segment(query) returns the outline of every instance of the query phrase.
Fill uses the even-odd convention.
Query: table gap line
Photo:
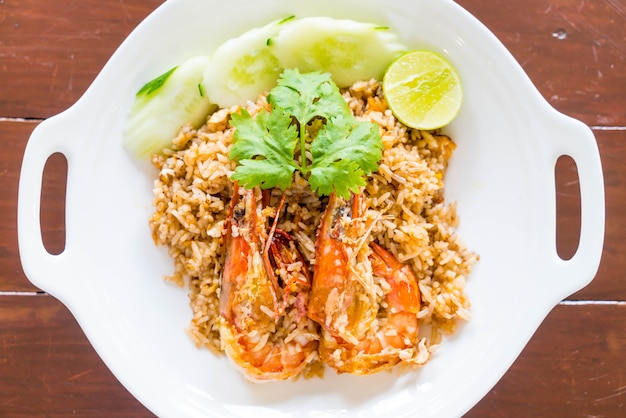
[[[626,131],[626,126],[622,126],[618,125],[614,126],[590,125],[592,126],[589,127],[593,130],[600,131]]]
[[[46,119],[44,118],[32,117],[0,117],[0,122],[4,122],[25,123],[38,123],[42,122]]]
[[[626,306],[626,301],[618,300],[564,300],[558,303],[560,305],[566,306],[595,305],[622,306]]]
[[[0,297],[3,296],[48,296],[50,295],[46,292],[42,291],[4,291],[0,290]]]

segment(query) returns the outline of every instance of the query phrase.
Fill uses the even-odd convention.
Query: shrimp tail
[[[260,189],[240,189],[236,185],[228,213],[227,228],[225,232],[226,255],[221,279],[219,328],[222,348],[247,379],[257,382],[288,379],[297,376],[310,364],[318,359],[317,347],[319,338],[316,325],[302,311],[302,306],[306,306],[310,284],[308,268],[288,233],[274,227],[267,233],[267,211],[263,211],[263,199]]]
[[[320,358],[339,373],[370,374],[389,368],[401,362],[418,364],[420,356],[417,315],[420,310],[420,293],[417,279],[410,266],[402,263],[390,252],[377,243],[365,244],[364,231],[369,231],[373,226],[364,215],[361,195],[355,195],[348,201],[331,194],[320,225],[316,242],[316,258],[308,316],[322,326],[322,337],[319,348]]]

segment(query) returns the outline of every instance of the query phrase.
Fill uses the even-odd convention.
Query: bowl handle
[[[552,130],[548,130],[551,135],[550,141],[546,141],[551,149],[548,154],[552,159],[553,176],[557,159],[564,155],[570,156],[576,164],[580,188],[581,216],[580,235],[577,251],[571,259],[567,260],[560,258],[556,252],[556,241],[554,240],[553,252],[549,254],[550,258],[546,264],[553,267],[549,273],[558,280],[551,280],[558,288],[562,298],[569,296],[589,284],[597,272],[599,265],[603,248],[605,225],[605,203],[603,175],[599,151],[594,135],[590,128],[581,122],[559,113],[558,123],[551,123]],[[556,207],[554,203],[554,229],[550,232],[555,235],[556,227]]]
[[[64,251],[57,255],[50,254],[44,247],[41,231],[40,216],[42,182],[44,166],[51,155],[58,152],[63,154],[67,160],[68,172],[67,181],[69,182],[72,163],[71,139],[75,136],[67,132],[67,126],[62,129],[64,117],[63,113],[44,121],[37,126],[32,133],[26,146],[22,163],[19,182],[17,215],[18,243],[21,262],[25,275],[36,286],[45,291],[55,294],[55,282],[61,281],[67,273],[64,266],[71,264],[66,259],[71,256],[67,242]],[[68,237],[66,226],[66,242]]]

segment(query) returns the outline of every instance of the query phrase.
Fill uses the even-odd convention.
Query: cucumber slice
[[[331,73],[333,81],[340,87],[347,87],[359,80],[367,80],[373,78],[381,80],[388,65],[408,49],[399,42],[396,35],[387,28],[368,23],[322,17],[306,17],[291,21],[283,27],[276,37],[272,38],[271,43],[272,52],[278,59],[279,65],[284,68],[298,68],[301,72],[318,71]]]
[[[208,95],[214,103],[226,108],[239,104],[243,104],[250,100],[254,101],[261,94],[271,89],[276,83],[278,76],[282,70],[277,59],[273,54],[268,46],[268,40],[276,35],[287,21],[292,19],[288,18],[278,21],[274,21],[262,27],[249,30],[238,37],[230,39],[216,49],[212,56],[211,63],[207,66],[204,76],[204,83]]]
[[[188,123],[197,128],[205,122],[207,117],[215,108],[205,93],[202,83],[204,71],[210,61],[209,57],[197,55],[149,82],[140,89],[130,110],[124,135],[124,145],[131,154],[140,159],[150,158],[152,154],[161,152],[165,148],[171,145],[172,141],[184,125]]]

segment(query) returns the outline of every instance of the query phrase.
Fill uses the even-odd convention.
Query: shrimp
[[[342,339],[355,344],[366,335],[376,318],[376,311],[372,308],[376,303],[375,286],[371,272],[371,265],[359,239],[363,234],[363,226],[359,219],[360,207],[360,197],[354,194],[350,200],[342,199],[333,193],[330,196],[317,233],[315,253],[315,267],[311,293],[308,309],[310,318],[317,322],[326,330]],[[365,274],[357,274],[357,270],[362,270]]]
[[[247,379],[257,382],[288,379],[297,376],[310,364],[318,359],[317,349],[319,337],[316,324],[307,317],[306,310],[310,288],[310,272],[288,233],[274,228],[268,235],[266,220],[271,213],[263,208],[260,188],[249,190],[240,188],[235,184],[233,195],[226,224],[225,239],[226,255],[221,279],[219,328],[222,348],[230,359],[237,365]]]
[[[374,242],[365,245],[363,234],[358,241],[353,237],[363,225],[359,226],[359,222],[368,222],[360,216],[360,196],[353,196],[349,202],[332,195],[321,223],[316,243],[316,261],[309,307],[309,316],[323,327],[319,350],[321,360],[341,373],[370,374],[390,368],[401,362],[421,364],[418,333],[419,326],[417,314],[420,310],[420,293],[416,276],[409,266],[401,263],[388,251]]]

